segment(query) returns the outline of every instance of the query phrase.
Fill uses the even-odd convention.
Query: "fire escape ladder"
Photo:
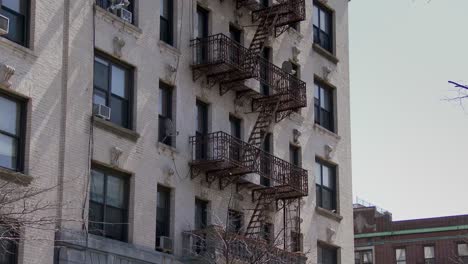
[[[285,204],[284,209],[283,207],[284,213],[284,224],[285,240],[285,246],[288,246],[289,249],[291,249],[292,243],[292,232],[296,232],[296,233],[300,234],[300,204],[302,199],[298,198],[296,199],[283,201]],[[287,243],[286,242],[289,241],[289,244]]]
[[[251,56],[248,60],[252,60],[253,63],[259,55],[260,56],[263,49],[267,40],[274,32],[275,27],[279,16],[277,13],[273,12],[274,8],[270,8],[269,12],[261,16],[259,25],[256,31],[249,48]],[[250,61],[246,61],[251,65],[252,65]]]
[[[260,112],[255,124],[249,137],[248,143],[258,148],[260,148],[266,137],[268,133],[265,133],[274,121],[280,104],[280,101],[278,97],[267,97],[267,99],[260,102],[259,110]]]
[[[254,209],[250,220],[248,224],[245,232],[245,236],[251,238],[263,238],[262,235],[263,231],[262,228],[265,224],[267,220],[267,216],[268,212],[275,200],[274,195],[268,195],[260,192],[257,202],[255,209]]]

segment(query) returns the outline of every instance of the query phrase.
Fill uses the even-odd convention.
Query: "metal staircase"
[[[267,216],[270,209],[276,200],[274,196],[262,193],[260,193],[257,199],[257,203],[255,209],[254,209],[250,220],[246,228],[245,235],[246,237],[258,239],[263,239],[263,228],[265,225],[268,217]]]

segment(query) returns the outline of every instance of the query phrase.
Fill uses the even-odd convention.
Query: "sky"
[[[394,220],[432,217],[461,214],[468,214],[468,99],[463,107],[458,103],[444,100],[457,95],[454,89],[448,84],[448,80],[468,83],[468,0],[352,0],[349,4],[351,99],[351,109],[353,181],[353,194],[391,212]]]

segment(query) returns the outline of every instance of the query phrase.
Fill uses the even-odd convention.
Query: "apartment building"
[[[353,263],[353,253],[348,34],[348,1],[334,0],[323,1],[301,0],[264,1],[246,0],[115,0],[1,0],[0,17],[0,181],[20,192],[34,189],[38,194],[28,198],[28,203],[14,200],[14,210],[45,203],[49,206],[27,212],[30,218],[56,220],[34,225],[22,218],[0,216],[2,230],[0,263],[42,264],[57,263],[221,263],[234,260],[241,263]]]
[[[468,262],[468,215],[447,216],[421,219],[415,219],[396,221],[392,221],[392,214],[387,211],[363,201],[354,204],[355,259],[355,264],[368,264],[377,263],[387,264],[394,263],[403,264],[410,263],[433,264],[460,264]]]

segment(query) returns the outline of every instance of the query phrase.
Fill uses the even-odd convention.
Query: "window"
[[[240,45],[229,45],[229,59],[231,63],[238,65],[243,63],[242,59],[240,55],[241,48]],[[242,43],[242,30],[230,24],[229,28],[230,38],[240,44]]]
[[[332,32],[333,28],[332,27],[332,12],[316,1],[314,1],[313,14],[313,33],[314,43],[318,45],[328,51],[333,53],[333,49],[332,47],[333,43]]]
[[[435,262],[435,250],[434,246],[424,246],[424,256],[425,264],[434,264]]]
[[[303,250],[303,234],[299,232],[293,231],[291,231],[291,251],[294,252],[302,252]]]
[[[290,145],[290,163],[298,167],[302,166],[301,165],[301,148],[297,146],[293,145]]]
[[[335,173],[336,169],[335,167],[327,164],[318,159],[317,158],[315,167],[316,189],[316,200],[317,206],[330,210],[336,210],[336,177]]]
[[[333,110],[334,106],[333,99],[333,93],[332,89],[325,86],[315,81],[314,101],[315,123],[333,132],[334,132],[334,115]]]
[[[261,155],[261,160],[260,169],[263,176],[260,177],[260,184],[264,186],[271,186],[271,182],[270,180],[272,168],[272,157],[269,155]],[[272,135],[271,133],[267,133],[261,147],[262,150],[267,153],[271,153],[272,144]]]
[[[233,210],[229,210],[228,213],[228,226],[227,228],[228,232],[236,233],[240,233],[242,228],[243,222],[243,213]]]
[[[337,264],[337,249],[332,247],[326,246],[319,244],[318,247],[318,264]]]
[[[198,230],[206,228],[208,223],[207,215],[208,207],[208,202],[199,199],[195,199],[195,229]]]
[[[112,5],[113,0],[96,0],[96,4],[100,7],[107,10],[111,10],[109,9]],[[124,8],[132,13],[132,15],[133,19],[132,19],[131,23],[134,23],[135,19],[134,18],[134,4],[135,0],[129,0],[129,5]],[[120,13],[117,13],[121,11],[115,11],[111,13],[113,13],[119,16],[120,16]]]
[[[372,264],[373,262],[373,254],[372,250],[365,250],[361,251],[356,251],[355,254],[355,264]]]
[[[242,30],[232,25],[230,25],[229,28],[230,38],[235,41],[239,43],[242,43]]]
[[[173,135],[175,128],[175,123],[173,119],[173,87],[170,86],[160,81],[159,86],[159,142],[163,143],[170,146],[174,146],[174,135]]]
[[[264,7],[269,7],[270,3],[270,0],[260,0],[261,5]]]
[[[24,119],[25,111],[25,103],[21,102],[14,98],[0,93],[0,167],[16,171],[22,171],[23,167],[24,125],[25,117]]]
[[[269,84],[271,83],[270,78],[271,75],[270,70],[271,68],[265,63],[261,63],[260,65],[260,69],[261,89],[261,94],[266,96],[270,95],[270,88]],[[264,47],[262,51],[261,56],[264,60],[269,61],[270,61],[271,57],[272,49],[269,47]]]
[[[273,243],[274,241],[273,242],[274,237],[274,233],[273,232],[274,228],[273,224],[269,223],[265,223],[262,225],[261,234],[262,238],[268,243]]]
[[[89,211],[89,232],[93,234],[121,241],[127,241],[128,209],[128,177],[114,172],[93,168],[91,174],[91,185]]]
[[[197,6],[197,26],[196,31],[195,38],[199,38],[202,39],[208,37],[209,33],[209,11],[199,6]],[[197,51],[197,58],[198,64],[202,64],[207,63],[208,58],[209,46],[208,48],[209,43],[203,43]]]
[[[397,264],[406,264],[406,249],[402,248],[398,248],[400,249],[395,249],[395,253],[396,261]]]
[[[96,56],[94,62],[94,90],[93,103],[107,106],[111,108],[111,116],[110,121],[122,127],[131,129],[131,112],[132,107],[131,100],[131,83],[133,71],[130,67],[107,59],[102,56]]]
[[[160,0],[160,39],[170,45],[173,45],[173,0]]]
[[[171,202],[171,189],[158,185],[157,188],[157,204],[156,227],[156,248],[160,249],[159,240],[160,237],[170,237],[170,218],[171,208],[170,210]]]
[[[17,245],[19,241],[18,234],[12,230],[12,228],[8,226],[0,224],[0,264],[16,264],[17,262],[18,249]]]
[[[231,115],[230,114],[229,118],[231,130],[231,136],[232,136],[238,139],[241,139],[241,119],[235,117]],[[238,161],[240,160],[241,150],[241,145],[240,141],[236,140],[232,140],[231,143],[229,150],[229,154],[231,159]]]
[[[29,0],[2,0],[0,3],[0,14],[8,18],[9,18],[9,34],[2,36],[8,39],[23,46],[27,46],[29,30],[29,11],[30,5]]]
[[[208,133],[208,105],[198,100],[197,99],[196,106],[196,135],[199,140],[196,141],[200,142],[196,147],[196,158],[199,159],[206,159],[207,157],[207,144],[208,143],[204,142],[204,139]]]

